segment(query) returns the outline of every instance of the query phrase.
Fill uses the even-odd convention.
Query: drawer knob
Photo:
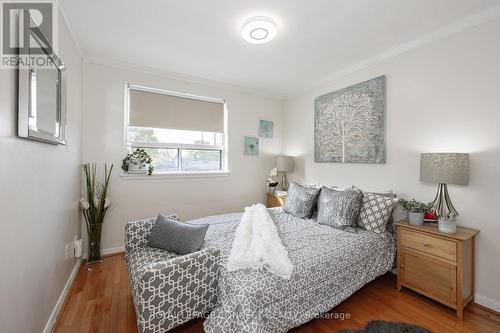
[[[425,242],[424,241],[423,246],[428,247],[429,245],[429,243]]]
[[[400,264],[402,265],[400,266],[403,270],[404,266],[405,268],[404,264]]]

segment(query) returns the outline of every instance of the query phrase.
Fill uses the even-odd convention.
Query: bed
[[[221,260],[217,304],[204,323],[205,332],[212,333],[246,332],[250,333],[267,332],[286,332],[290,329],[300,325],[333,308],[367,283],[392,269],[395,258],[396,247],[394,234],[389,231],[381,234],[377,234],[363,230],[352,233],[317,224],[315,219],[300,219],[283,212],[281,208],[270,208],[269,212],[277,227],[283,243],[294,266],[291,278],[287,281],[267,271],[241,270],[229,273],[225,267],[230,252],[235,231],[241,217],[241,213],[236,213],[207,217],[189,221],[196,224],[210,224],[205,240],[205,246],[216,246],[221,252]]]

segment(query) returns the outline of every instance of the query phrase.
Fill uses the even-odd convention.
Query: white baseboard
[[[490,299],[480,295],[476,294],[474,297],[474,302],[490,309],[500,312],[500,302],[495,300]]]
[[[49,333],[53,331],[53,327],[65,301],[67,297],[78,271],[81,263],[81,259],[78,259],[74,266],[74,267],[60,295],[58,300],[55,305],[51,314],[43,330],[43,333]]]
[[[103,255],[108,255],[123,252],[125,251],[125,246],[118,246],[120,247],[116,247],[105,249],[102,250]]]

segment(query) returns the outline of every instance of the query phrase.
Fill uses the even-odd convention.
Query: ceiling
[[[323,80],[335,73],[468,17],[478,14],[500,4],[499,0],[278,0],[269,1],[255,0],[150,0],[146,1],[128,0],[63,0],[60,5],[85,57],[107,61],[117,61],[224,83],[268,93],[282,97],[293,95],[318,85]],[[258,45],[249,44],[240,37],[240,29],[245,20],[255,15],[267,15],[274,19],[278,28],[278,36],[268,44]]]

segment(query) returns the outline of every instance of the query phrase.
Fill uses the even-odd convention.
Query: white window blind
[[[125,120],[126,124],[125,143],[125,154],[129,153],[138,148],[144,149],[151,157],[155,174],[170,173],[178,174],[226,172],[228,168],[227,141],[227,107],[224,100],[208,97],[197,96],[145,87],[126,85],[125,94]]]
[[[158,128],[224,133],[224,104],[221,102],[215,102],[191,98],[181,97],[165,94],[131,89],[129,95],[129,125],[137,127]]]

